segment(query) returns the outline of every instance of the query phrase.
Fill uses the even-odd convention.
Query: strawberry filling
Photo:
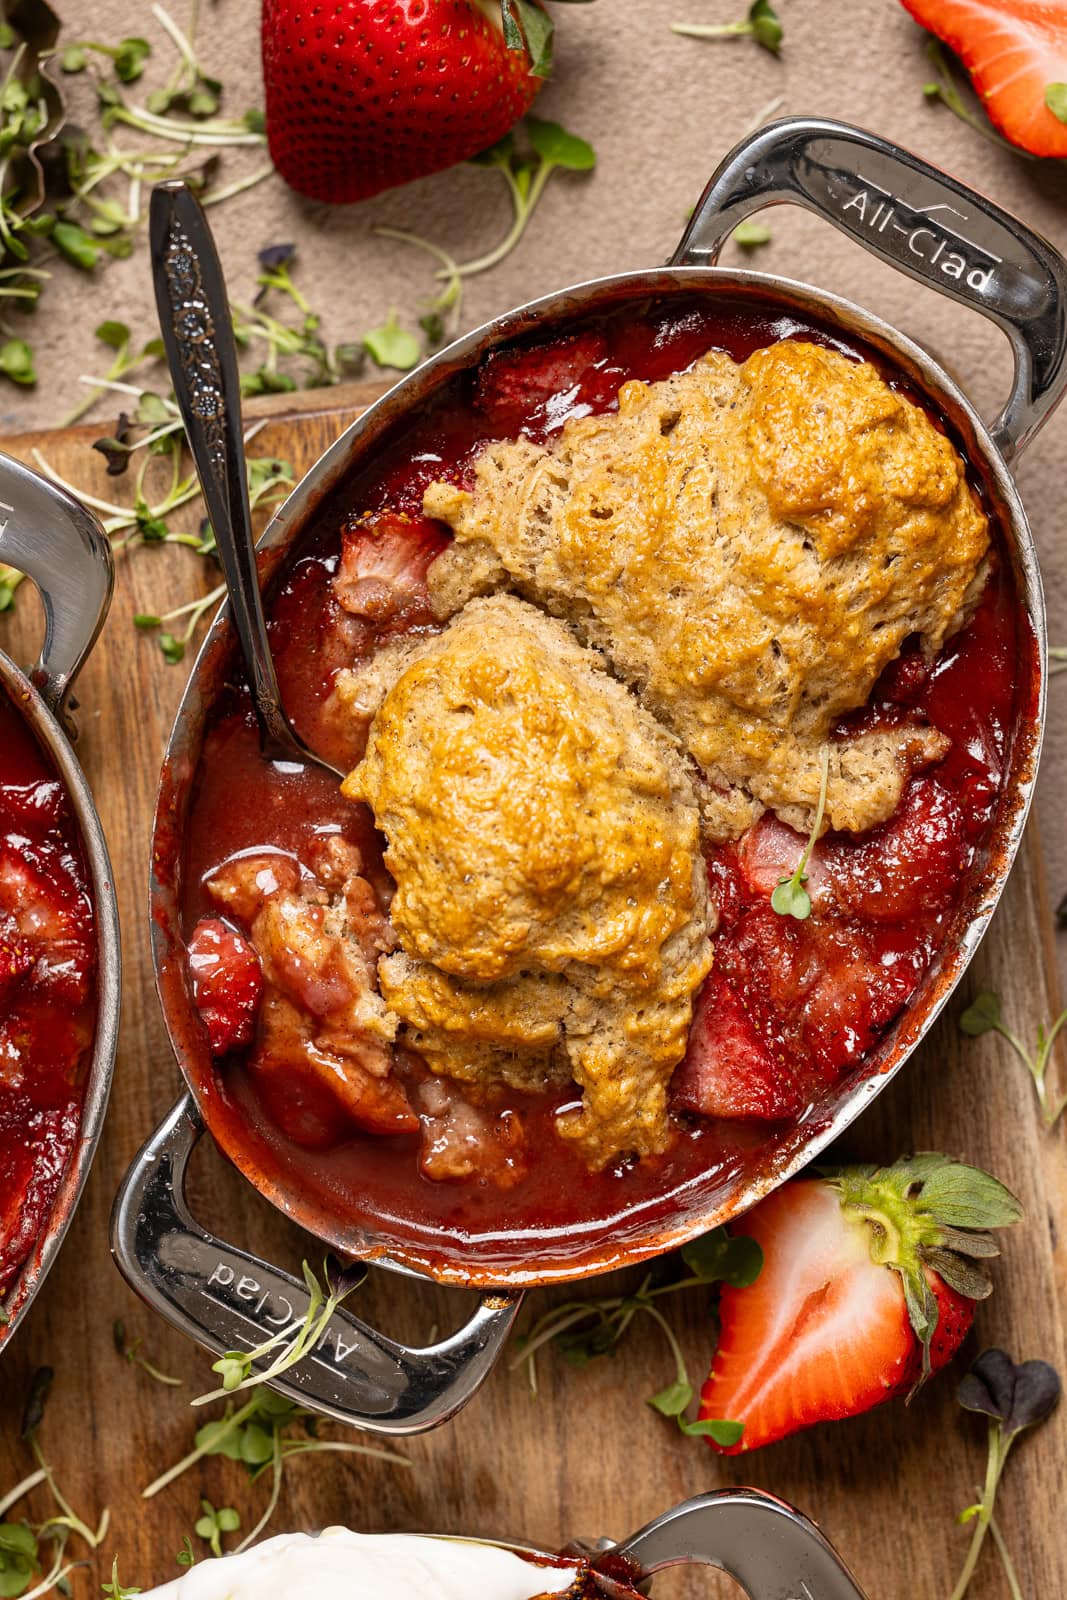
[[[0,692],[0,1295],[29,1253],[48,1218],[65,1169],[77,1139],[85,1071],[96,1021],[93,988],[95,951],[88,877],[66,792],[48,769],[31,735]]]

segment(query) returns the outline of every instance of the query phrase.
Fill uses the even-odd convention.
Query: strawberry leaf
[[[983,1271],[971,1262],[951,1251],[933,1247],[922,1251],[923,1260],[956,1292],[972,1300],[983,1300],[992,1293],[993,1284]]]
[[[1021,1220],[1024,1214],[1020,1202],[998,1180],[976,1168],[960,1163],[951,1162],[940,1166],[923,1181],[920,1202],[922,1209],[931,1213],[940,1222],[963,1229],[978,1230],[1010,1226]]]
[[[547,79],[551,74],[553,59],[553,45],[554,25],[550,18],[531,0],[509,0],[516,9],[531,62],[530,75]]]

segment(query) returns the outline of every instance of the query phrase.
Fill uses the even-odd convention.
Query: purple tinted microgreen
[[[959,1515],[959,1523],[974,1523],[970,1547],[950,1600],[962,1600],[969,1589],[987,1533],[991,1532],[1008,1574],[1014,1575],[1003,1534],[994,1527],[994,1510],[998,1487],[1009,1452],[1020,1435],[1047,1419],[1059,1402],[1061,1386],[1057,1371],[1044,1361],[1032,1359],[1016,1365],[1003,1350],[993,1348],[982,1353],[959,1385],[958,1396],[961,1407],[988,1418],[987,1463],[981,1498]]]

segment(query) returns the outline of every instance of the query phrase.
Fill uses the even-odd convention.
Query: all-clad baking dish
[[[264,1140],[254,1140],[219,1086],[190,997],[181,920],[180,851],[207,719],[232,666],[232,640],[223,614],[203,647],[178,716],[163,769],[154,841],[151,913],[157,978],[167,1026],[189,1089],[132,1167],[116,1204],[112,1241],[120,1269],[161,1312],[213,1350],[252,1343],[306,1303],[296,1281],[218,1240],[191,1218],[182,1196],[183,1169],[205,1123],[228,1156],[267,1197],[315,1236],[349,1254],[486,1293],[473,1320],[453,1338],[422,1352],[406,1350],[341,1312],[317,1359],[291,1376],[290,1393],[334,1415],[380,1432],[411,1432],[436,1424],[466,1400],[491,1366],[516,1313],[516,1289],[605,1271],[665,1251],[743,1211],[835,1139],[900,1068],[941,1010],[983,935],[1018,848],[1034,782],[1044,711],[1046,645],[1043,601],[1032,537],[1007,463],[1031,438],[1061,397],[1065,381],[1067,267],[1051,246],[997,207],[907,153],[861,130],[815,119],[788,119],[760,131],[733,152],[714,175],[669,266],[594,280],[526,305],[454,343],[388,392],[329,449],[273,519],[262,544],[264,579],[276,576],[338,486],[377,457],[418,411],[486,357],[516,341],[569,331],[584,318],[648,304],[713,304],[740,325],[758,318],[783,330],[816,326],[865,351],[916,392],[954,438],[1001,540],[1018,611],[1015,697],[999,803],[991,834],[968,871],[963,902],[918,991],[857,1073],[843,1079],[797,1126],[739,1147],[730,1160],[669,1194],[582,1229],[485,1231],[478,1237],[368,1221],[299,1178]],[[875,316],[835,296],[775,275],[715,267],[722,245],[743,218],[762,206],[786,201],[803,204],[909,275],[983,313],[1009,333],[1015,355],[1014,387],[1002,414],[988,429],[953,380],[929,355]],[[193,292],[182,333],[212,343],[212,328]]]
[[[93,799],[71,745],[74,732],[68,709],[71,687],[105,620],[114,581],[111,546],[93,516],[69,495],[13,459],[0,454],[0,560],[32,579],[43,602],[45,638],[37,664],[26,675],[0,650],[0,711],[19,720],[9,742],[40,753],[40,781],[27,785],[23,798],[31,809],[47,812],[41,835],[46,839],[51,818],[60,844],[42,845],[30,823],[23,838],[14,822],[10,848],[24,857],[19,869],[30,875],[47,870],[48,848],[80,848],[82,857],[72,875],[80,895],[82,876],[87,876],[95,951],[90,980],[90,1003],[95,990],[95,1023],[91,1041],[70,1088],[70,1104],[62,1108],[63,1129],[50,1131],[52,1106],[35,1099],[34,1088],[7,1079],[2,1099],[10,1116],[23,1119],[21,1133],[28,1149],[54,1137],[55,1149],[31,1169],[33,1194],[16,1190],[21,1216],[33,1218],[33,1236],[18,1240],[21,1261],[0,1297],[0,1353],[12,1336],[57,1255],[92,1162],[107,1105],[118,1034],[120,978],[119,924],[108,852]],[[13,1128],[6,1144],[7,1181],[15,1185]],[[15,987],[4,992],[4,1004],[18,1006],[17,947]],[[57,778],[64,794],[56,795],[50,774]],[[44,1214],[43,1227],[36,1224],[38,1210]]]

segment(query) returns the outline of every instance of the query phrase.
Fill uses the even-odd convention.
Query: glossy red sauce
[[[46,1221],[78,1135],[86,1072],[95,1024],[95,940],[89,876],[69,797],[19,715],[0,689],[0,1294],[30,1251]]]
[[[780,871],[747,841],[709,854],[709,877],[722,922],[715,942],[716,982],[729,984],[767,1051],[787,1062],[795,1090],[789,1121],[818,1121],[829,1090],[847,1074],[863,1073],[865,1058],[904,1008],[961,914],[971,864],[989,840],[1002,788],[1018,683],[1029,685],[1015,599],[1000,545],[994,573],[977,614],[929,670],[908,653],[886,673],[857,723],[890,721],[918,710],[954,742],[945,761],[913,781],[893,822],[861,839],[827,835],[811,863],[812,917],[803,923],[773,913],[768,898]],[[318,1102],[310,1110],[300,1089],[265,1100],[237,1053],[216,1063],[219,1091],[246,1122],[251,1148],[342,1224],[384,1229],[452,1260],[507,1261],[572,1253],[578,1234],[591,1244],[613,1238],[613,1228],[667,1218],[685,1195],[766,1156],[781,1138],[783,1123],[680,1116],[678,1140],[664,1156],[593,1173],[553,1132],[554,1117],[578,1092],[504,1097],[523,1117],[532,1159],[528,1175],[514,1187],[428,1181],[416,1169],[417,1138],[361,1136]],[[371,625],[342,614],[331,589],[344,518],[390,507],[420,518],[423,489],[436,477],[468,482],[473,461],[487,440],[519,433],[547,439],[570,417],[611,409],[621,383],[635,376],[652,382],[684,368],[713,346],[742,361],[755,348],[798,334],[883,363],[857,345],[750,305],[738,311],[705,303],[611,313],[531,360],[504,351],[429,405],[329,507],[280,584],[270,624],[285,704],[306,739],[339,766],[353,758],[323,712],[335,674],[380,643]],[[365,809],[343,801],[328,778],[313,772],[284,773],[261,762],[246,695],[232,686],[217,706],[191,804],[183,878],[183,908],[187,934],[201,916],[217,914],[202,885],[205,875],[232,853],[270,845],[301,855],[318,832],[340,830],[380,862],[381,842]]]

